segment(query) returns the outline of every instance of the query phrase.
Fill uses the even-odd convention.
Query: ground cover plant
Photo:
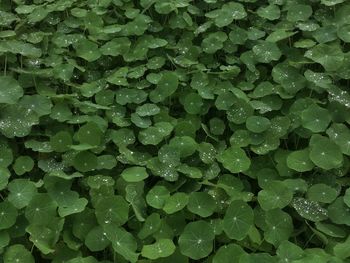
[[[233,1],[211,0],[1,0],[0,8],[0,263],[52,262],[57,263],[133,262],[180,263],[193,262],[216,263],[333,263],[350,262],[350,190],[349,185],[350,125],[350,0],[241,0]]]

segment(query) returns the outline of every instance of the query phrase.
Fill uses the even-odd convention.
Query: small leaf
[[[203,221],[201,220],[193,222],[187,224],[180,236],[178,240],[181,253],[186,256],[190,257],[192,259],[197,260],[208,256],[212,252],[213,246],[213,241],[215,237],[214,233],[208,222]]]
[[[9,76],[0,76],[0,87],[1,85],[0,94],[0,103],[13,104],[17,103],[17,102],[23,95],[23,90],[18,81],[13,78]]]
[[[163,258],[168,257],[174,253],[175,251],[175,246],[172,240],[168,239],[158,239],[154,244],[148,245],[144,245],[140,254],[144,257],[154,260],[159,258]]]
[[[222,163],[224,167],[230,171],[230,172],[235,173],[243,172],[249,169],[251,162],[250,160],[242,149],[238,147],[232,146],[217,156],[217,160]]]
[[[144,180],[149,176],[145,168],[143,167],[132,167],[124,169],[121,175],[125,181],[130,182],[139,182]]]
[[[223,227],[224,231],[230,239],[239,240],[244,239],[247,235],[251,226],[253,225],[253,220],[254,218],[253,211],[250,206],[246,203],[240,200],[232,201],[227,209],[223,221]]]

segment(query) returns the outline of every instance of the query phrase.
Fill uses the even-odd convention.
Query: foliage
[[[350,166],[350,2],[346,0],[139,0],[2,0],[0,7],[0,263],[32,262],[75,263],[115,262],[164,263],[250,263],[254,262],[335,263],[350,262],[350,181],[348,177]]]

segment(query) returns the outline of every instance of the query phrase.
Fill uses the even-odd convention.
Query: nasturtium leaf
[[[113,224],[108,224],[108,225],[104,227],[105,232],[108,239],[111,241],[114,251],[130,262],[135,263],[138,261],[138,257],[139,255],[135,252],[137,248],[137,244],[135,239],[132,234],[128,232],[124,229],[117,226]]]
[[[298,213],[299,215],[308,220],[314,221],[315,222],[322,221],[328,218],[328,211],[319,204],[318,202],[309,200],[299,197],[296,198],[295,197],[291,203],[291,204]]]
[[[272,4],[270,5],[258,8],[257,13],[260,17],[270,20],[275,20],[279,18],[280,16],[280,10],[278,6],[279,5]]]
[[[88,203],[88,200],[85,198],[75,198],[73,201],[73,202],[66,206],[60,206],[58,209],[58,213],[61,217],[65,217],[69,215],[82,212],[85,208]]]
[[[18,213],[17,209],[9,202],[7,201],[2,201],[0,204],[0,230],[9,228],[15,224]]]
[[[329,124],[331,120],[331,116],[327,110],[315,104],[313,104],[301,112],[301,118],[303,127],[304,127],[310,130],[315,133],[325,131]]]
[[[96,169],[98,162],[97,156],[92,153],[87,151],[83,151],[76,154],[76,155],[73,160],[73,164],[74,168],[81,172],[87,172]]]
[[[347,43],[349,43],[350,41],[350,25],[348,24],[346,25],[344,25],[338,28],[337,34],[340,39]]]
[[[76,135],[78,140],[81,144],[88,144],[93,146],[97,146],[100,144],[101,140],[102,132],[95,122],[89,122],[81,127],[78,131]]]
[[[0,145],[0,149],[1,153],[0,158],[0,167],[6,168],[7,167],[13,162],[13,154],[12,149],[4,145]]]
[[[34,162],[32,158],[29,156],[19,156],[15,161],[13,165],[13,168],[16,174],[18,175],[22,175],[32,170],[34,166]]]
[[[164,205],[162,208],[167,214],[172,214],[181,210],[187,205],[189,200],[189,196],[187,194],[180,192],[179,192],[172,195],[165,200]]]
[[[251,116],[247,118],[246,122],[246,126],[248,130],[253,132],[256,133],[260,133],[265,131],[269,128],[271,123],[270,120],[265,117],[259,116]]]
[[[158,81],[157,86],[154,90],[151,91],[149,95],[150,99],[153,103],[158,103],[162,101],[173,94],[177,89],[179,84],[178,75],[177,77],[176,73],[170,72],[165,72],[164,74],[163,72],[161,79]]]
[[[320,222],[316,222],[315,225],[317,229],[318,230],[327,235],[331,237],[340,238],[344,238],[346,235],[345,230],[340,227],[333,224],[326,223]]]
[[[188,204],[187,205],[187,209],[194,214],[196,214],[202,217],[207,217],[213,214],[215,210],[216,206],[215,200],[208,193],[202,192],[192,192],[189,196]]]
[[[14,244],[7,248],[5,253],[4,254],[4,259],[3,257],[4,263],[13,263],[17,262],[30,263],[35,263],[35,260],[31,252],[27,249],[21,244]]]
[[[203,102],[201,96],[200,96],[196,93],[190,93],[186,95],[183,102],[185,111],[190,114],[196,114],[200,113],[203,105]]]
[[[313,162],[310,160],[309,155],[310,150],[307,148],[304,149],[292,152],[288,155],[287,160],[287,165],[289,168],[299,172],[304,172],[312,170],[314,166]]]
[[[9,104],[13,104],[17,103],[19,99],[23,96],[23,89],[20,85],[17,80],[9,76],[1,76],[0,79],[0,84],[1,88],[0,93],[0,103]]]
[[[56,202],[54,202],[48,194],[44,193],[39,193],[33,196],[25,210],[25,216],[29,222],[32,222],[36,224],[40,224],[43,223],[43,224],[52,218],[56,216],[56,212],[57,206]]]
[[[227,35],[223,32],[217,32],[209,34],[206,38],[204,38],[201,45],[204,52],[209,54],[213,54],[217,51],[223,48],[223,41],[224,43],[227,39]]]
[[[278,247],[277,251],[276,253],[281,261],[287,262],[296,260],[300,259],[304,256],[304,252],[302,248],[291,242],[284,240],[286,241],[282,241]]]
[[[180,165],[180,154],[179,150],[166,144],[159,149],[158,153],[158,157],[161,162],[170,166],[177,166],[179,163]]]
[[[337,190],[325,184],[319,183],[321,184],[315,184],[310,187],[307,192],[307,195],[308,199],[314,201],[324,203],[330,203],[334,201],[338,195]]]
[[[251,163],[250,159],[246,155],[245,151],[240,148],[235,146],[231,146],[225,150],[217,156],[217,160],[222,163],[223,166],[230,171],[230,172],[235,173],[243,172],[249,169]]]
[[[168,239],[159,239],[153,244],[148,245],[144,245],[141,251],[141,255],[146,258],[153,260],[160,258],[163,258],[168,257],[175,252],[175,248],[176,248],[172,240]]]
[[[8,197],[9,202],[13,205],[18,209],[20,209],[27,206],[31,200],[37,193],[37,188],[33,182],[27,179],[16,179],[11,181],[8,185],[9,194]]]
[[[346,201],[346,198],[341,196],[328,206],[328,214],[329,218],[333,223],[340,224],[350,225],[350,213],[349,208]]]
[[[64,152],[69,150],[69,146],[73,145],[72,144],[72,138],[69,132],[65,131],[61,131],[50,137],[50,144],[53,150],[57,152]]]
[[[270,243],[277,247],[284,241],[287,241],[291,235],[293,231],[293,225],[291,216],[287,213],[279,209],[273,209],[275,210],[270,210],[266,212],[266,218],[265,220],[267,225],[267,229],[264,234],[265,240]]]
[[[157,232],[161,227],[162,221],[159,214],[157,213],[153,213],[147,217],[138,235],[139,238],[144,239],[150,235],[151,235]]]
[[[350,129],[343,124],[334,123],[331,127],[328,128],[326,132],[330,139],[337,144],[340,148],[343,154],[350,155]]]
[[[192,259],[197,260],[208,256],[212,252],[213,246],[213,241],[215,237],[214,233],[208,222],[204,221],[200,220],[200,221],[191,222],[186,225],[183,231],[179,237],[178,241],[181,253],[186,256],[190,257]]]
[[[301,21],[305,21],[311,16],[313,11],[311,6],[310,5],[296,4],[291,4],[289,8],[288,9],[287,16],[287,20],[291,21],[292,22]]]
[[[232,201],[226,211],[225,215],[223,219],[223,227],[224,231],[229,238],[236,240],[240,240],[244,239],[247,235],[250,229],[253,224],[254,216],[252,208],[246,203],[240,200]]]
[[[333,46],[325,44],[321,44],[317,45],[311,49],[305,52],[305,57],[306,57],[322,65],[326,71],[335,71],[341,67],[344,59],[344,54],[340,48],[339,46]]]
[[[348,247],[350,244],[350,238],[348,238],[344,241],[346,242],[338,243],[333,247],[333,251],[334,255],[341,259],[345,259],[349,257],[350,257],[350,253],[349,252]]]
[[[89,232],[86,237],[84,242],[85,244],[89,249],[89,250],[94,252],[103,250],[110,245],[110,241],[107,239],[105,231],[101,226],[97,226],[92,229]]]
[[[176,136],[171,139],[169,143],[169,146],[172,147],[178,151],[179,151],[181,157],[187,157],[193,154],[197,149],[198,145],[196,141],[192,138],[188,136]]]
[[[143,167],[139,167],[135,166],[136,167],[130,167],[125,169],[121,174],[121,175],[126,182],[139,182],[144,180],[149,176],[146,170],[147,169]]]
[[[95,212],[98,223],[103,226],[108,225],[116,225],[120,226],[127,222],[129,215],[129,205],[122,196],[105,196],[107,197],[102,197],[96,205]]]
[[[33,111],[30,111],[18,105],[10,105],[5,107],[1,110],[0,117],[0,132],[5,136],[9,138],[19,137],[23,137],[28,135],[31,131],[31,127],[39,123],[39,119],[37,114]]]
[[[310,151],[309,156],[312,162],[317,166],[323,169],[328,170],[340,167],[343,161],[343,156],[340,147],[326,137],[319,135],[312,135],[310,142]]]
[[[202,161],[207,164],[212,163],[215,161],[216,154],[216,150],[212,144],[204,142],[202,142],[198,147],[199,156]]]
[[[20,99],[19,104],[20,105],[28,111],[34,111],[39,117],[42,116],[47,115],[51,113],[52,103],[50,99],[44,96],[40,95],[35,95],[27,96],[29,95],[25,95]]]
[[[1,168],[0,166],[0,190],[2,190],[6,188],[9,182],[8,181],[10,177],[10,173],[8,169],[4,168]]]
[[[293,192],[286,186],[280,181],[275,180],[267,184],[265,188],[258,193],[258,201],[260,205],[263,210],[271,210],[277,208],[283,208],[289,204],[292,200],[293,196]]]
[[[129,38],[123,37],[119,37],[121,38],[116,38],[111,40],[111,41],[106,42],[103,46],[100,47],[100,51],[103,55],[114,56],[122,55],[128,52],[131,45],[131,40],[130,42]]]
[[[235,244],[229,244],[220,247],[213,258],[213,263],[239,263],[239,260],[242,255],[245,254],[245,251],[239,246]]]
[[[159,185],[157,185],[150,189],[146,196],[146,200],[149,205],[154,208],[159,209],[163,208],[164,205],[166,201],[170,196],[170,192],[165,186]]]
[[[278,61],[282,54],[278,46],[274,42],[270,42],[264,41],[254,46],[252,49],[253,52],[257,61],[263,63],[268,63],[272,61]]]
[[[77,55],[77,56],[82,58],[89,62],[91,62],[97,60],[101,55],[98,45],[91,41],[86,39],[82,39],[77,43],[76,42],[75,47]]]
[[[137,107],[136,109],[136,113],[140,116],[142,117],[147,116],[152,116],[158,114],[160,112],[160,108],[155,104],[147,103]]]

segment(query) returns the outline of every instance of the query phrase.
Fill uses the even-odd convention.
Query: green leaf
[[[1,88],[0,93],[0,103],[10,104],[14,104],[18,102],[19,98],[21,98],[22,97],[24,93],[22,88],[16,79],[13,78],[9,76],[1,76],[0,79],[0,84]]]
[[[270,210],[266,212],[266,220],[267,228],[264,234],[266,241],[272,244],[276,247],[277,247],[284,241],[288,241],[293,231],[293,225],[291,216],[287,213],[279,209],[273,209],[275,210]]]
[[[185,207],[188,203],[189,198],[187,194],[181,192],[177,192],[179,193],[176,193],[167,198],[164,203],[163,210],[168,214],[172,214],[181,210]]]
[[[318,133],[326,130],[331,120],[331,116],[327,110],[315,104],[311,104],[308,108],[302,111],[301,116],[302,123],[303,127],[304,127],[310,130],[315,133]]]
[[[44,193],[39,193],[33,196],[25,210],[25,217],[29,220],[27,221],[32,222],[38,225],[43,224],[52,218],[56,216],[56,212],[57,206],[56,202],[54,202],[48,194]]]
[[[270,126],[271,125],[270,120],[264,117],[260,116],[251,116],[247,118],[246,122],[246,126],[248,130],[256,133],[260,133],[266,131]]]
[[[292,201],[293,195],[292,191],[285,186],[282,181],[276,181],[275,180],[267,184],[265,188],[258,193],[258,201],[262,209],[267,210],[271,210],[277,208],[283,208],[289,204]]]
[[[318,202],[309,200],[299,197],[298,198],[294,198],[291,204],[294,208],[299,214],[301,216],[308,220],[310,220],[316,222],[324,220],[328,218],[328,213],[326,209],[322,208]]]
[[[31,263],[35,263],[34,257],[32,255],[30,251],[26,249],[23,245],[19,244],[16,244],[9,247],[8,247],[4,255],[4,263],[12,263],[16,262]]]
[[[343,124],[333,123],[330,128],[328,128],[326,132],[330,139],[339,146],[343,154],[350,155],[350,130]]]
[[[149,176],[146,170],[146,168],[142,167],[129,167],[131,168],[126,168],[121,174],[121,175],[125,181],[130,182],[139,182],[144,180]]]
[[[255,55],[256,60],[259,62],[264,63],[268,63],[272,61],[278,61],[282,54],[279,48],[276,43],[264,41],[256,45],[252,48],[252,50]]]
[[[30,172],[33,168],[34,167],[34,163],[33,159],[29,156],[21,156],[16,159],[14,164],[13,167],[14,170],[17,175],[22,175],[26,173],[26,172]]]
[[[147,193],[146,198],[147,203],[152,207],[159,209],[163,208],[164,205],[166,201],[170,196],[170,192],[169,191],[165,186],[157,185],[156,185]]]
[[[216,206],[215,200],[208,194],[204,192],[192,192],[189,196],[189,200],[187,206],[188,210],[194,214],[196,214],[202,217],[207,217],[213,214],[215,210]]]
[[[98,126],[97,127],[96,123],[90,122],[81,127],[76,134],[78,141],[82,144],[88,144],[93,146],[97,146],[101,143],[101,139],[102,133]]]
[[[87,172],[96,169],[98,162],[96,155],[87,151],[81,151],[83,152],[79,152],[74,158],[73,163],[74,168],[81,172]]]
[[[307,148],[305,148],[305,149],[292,152],[288,155],[287,160],[287,165],[289,168],[299,172],[304,172],[312,170],[314,167],[314,165],[312,161],[310,160],[309,155],[310,150]]]
[[[319,183],[321,184],[315,184],[310,187],[307,192],[307,196],[310,200],[323,203],[331,203],[335,200],[338,195],[338,194],[337,190],[325,184]]]
[[[69,132],[65,131],[61,131],[57,133],[54,136],[50,137],[50,144],[53,150],[57,152],[64,152],[69,150],[69,146],[73,145],[72,144],[72,138]]]
[[[257,14],[261,17],[270,20],[275,20],[279,18],[280,16],[280,10],[278,6],[279,5],[272,4],[264,7],[259,7],[257,11]]]
[[[175,246],[172,240],[168,239],[158,239],[154,244],[148,245],[144,245],[140,254],[144,257],[154,260],[160,258],[168,257],[175,252]]]
[[[217,156],[217,160],[222,163],[224,167],[230,171],[230,172],[235,173],[243,172],[249,169],[251,163],[250,159],[246,156],[245,152],[241,148],[234,146],[231,147],[225,150]]]
[[[91,252],[101,251],[103,250],[110,245],[110,241],[107,239],[106,234],[101,226],[96,226],[90,230],[85,239],[85,244]]]
[[[213,263],[239,263],[239,260],[242,255],[245,254],[245,251],[239,246],[235,244],[229,244],[220,247],[213,258]]]
[[[75,47],[77,55],[77,56],[82,58],[89,62],[91,62],[97,60],[101,55],[98,45],[91,41],[86,39],[82,39],[77,43],[76,42]]]
[[[339,146],[337,145],[326,137],[319,135],[312,135],[310,142],[310,152],[309,156],[312,162],[317,166],[323,169],[328,170],[340,167],[343,161],[343,156]]]
[[[244,239],[247,235],[253,223],[254,218],[253,211],[250,206],[246,203],[237,199],[236,201],[231,202],[229,206],[226,211],[223,221],[223,227],[224,231],[229,238],[236,240],[240,240]]]
[[[192,259],[197,260],[208,256],[212,252],[213,246],[213,241],[215,237],[214,233],[208,222],[203,221],[201,220],[199,221],[191,222],[186,225],[183,231],[179,237],[178,241],[181,253],[186,256],[190,257]]]
[[[7,189],[9,190],[8,201],[18,209],[20,209],[26,207],[34,196],[37,194],[37,188],[34,183],[30,181],[27,179],[16,179],[11,181],[8,185]]]
[[[120,226],[127,222],[129,215],[129,206],[122,196],[105,196],[107,197],[102,197],[96,205],[95,211],[97,220],[101,226],[111,225],[115,225]]]
[[[307,5],[299,4],[292,4],[288,9],[287,16],[287,20],[291,21],[292,22],[301,21],[305,21],[311,16],[313,11],[311,6]]]
[[[132,234],[123,229],[112,224],[109,224],[104,227],[106,234],[107,238],[111,241],[114,251],[130,262],[135,263],[137,262],[138,258],[138,254],[135,252],[137,247],[137,243]]]
[[[150,99],[153,103],[157,103],[162,101],[173,94],[177,89],[179,84],[178,77],[175,73],[171,72],[167,72],[163,73],[161,78],[157,84],[157,87],[153,90],[151,91],[149,95]]]
[[[342,66],[343,61],[344,59],[344,55],[342,51],[339,47],[340,46],[332,46],[325,44],[319,44],[306,52],[304,56],[322,65],[326,71],[335,71]]]
[[[0,203],[0,230],[9,228],[15,224],[18,213],[16,208],[9,202],[8,201],[4,201]]]

